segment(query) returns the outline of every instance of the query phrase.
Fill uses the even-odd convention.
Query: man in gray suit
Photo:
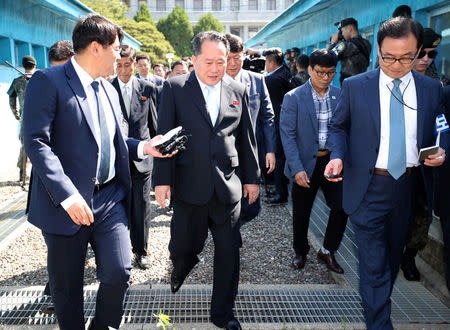
[[[225,34],[230,46],[230,51],[227,62],[226,75],[246,86],[249,93],[249,108],[251,116],[252,125],[257,139],[259,164],[266,167],[267,173],[271,173],[275,168],[275,150],[276,138],[273,108],[263,75],[242,69],[244,54],[244,44],[241,38],[232,34]],[[248,200],[244,198],[241,204],[241,211],[240,224],[250,221],[257,216],[261,209],[259,197],[255,203],[249,205]]]
[[[280,134],[286,157],[285,175],[293,181],[292,185],[294,246],[295,254],[292,264],[294,268],[300,269],[304,267],[309,248],[307,236],[310,214],[318,189],[322,188],[328,205],[331,209],[322,249],[318,253],[318,260],[326,264],[328,269],[337,273],[343,273],[344,269],[335,261],[334,252],[338,249],[346,227],[347,217],[342,208],[342,182],[337,183],[327,181],[323,175],[325,167],[330,157],[330,152],[326,148],[328,133],[328,126],[337,103],[340,92],[339,88],[330,85],[335,73],[337,62],[337,56],[331,51],[324,49],[318,49],[311,54],[310,59],[309,74],[311,78],[303,85],[287,93],[284,98],[280,118]]]

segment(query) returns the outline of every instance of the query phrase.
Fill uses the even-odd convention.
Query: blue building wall
[[[280,47],[284,50],[294,47],[300,48],[302,52],[309,55],[314,49],[328,45],[330,36],[337,31],[334,23],[348,17],[354,17],[358,21],[360,33],[372,43],[372,52],[370,68],[374,67],[377,54],[376,43],[376,36],[382,22],[392,17],[392,13],[397,6],[405,4],[410,6],[413,12],[413,17],[419,21],[425,26],[430,26],[430,13],[437,10],[447,8],[450,4],[450,0],[342,0],[338,1],[328,0],[299,0],[245,43],[247,47]],[[335,83],[338,79],[338,74],[335,78]]]

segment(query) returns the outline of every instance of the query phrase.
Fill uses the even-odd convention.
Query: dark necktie
[[[396,181],[406,170],[406,153],[405,130],[404,109],[402,101],[402,95],[399,86],[401,82],[400,78],[393,80],[394,87],[391,92],[390,105],[390,135],[389,142],[388,165],[388,171]]]
[[[97,81],[93,81],[91,84],[94,90],[97,103],[98,121],[99,121],[100,135],[101,150],[99,171],[97,177],[99,184],[103,184],[107,179],[109,175],[110,167],[110,137],[108,129],[104,110],[102,106],[101,99],[99,95],[99,84]]]

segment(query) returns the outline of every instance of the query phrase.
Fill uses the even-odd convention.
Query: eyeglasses
[[[439,53],[435,50],[428,51],[428,52],[424,50],[421,50],[418,56],[416,57],[419,59],[425,57],[427,54],[430,59],[434,59],[437,55]]]
[[[317,71],[316,69],[312,69],[317,73],[318,76],[322,78],[326,76],[329,77],[333,76],[336,72],[335,70],[331,71],[326,71],[328,72],[322,71]]]
[[[401,64],[412,64],[414,61],[417,54],[417,51],[416,54],[415,53],[414,57],[406,57],[398,58],[386,56],[381,56],[382,60],[386,63],[391,64],[395,63],[397,61]]]

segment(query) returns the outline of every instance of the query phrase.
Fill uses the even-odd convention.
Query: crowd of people
[[[307,236],[312,206],[320,187],[330,209],[324,241],[316,256],[330,271],[342,274],[344,270],[335,258],[349,219],[353,227],[359,252],[360,291],[367,329],[392,329],[390,296],[400,267],[407,280],[421,280],[413,258],[425,245],[433,210],[441,218],[448,261],[450,245],[450,205],[445,189],[449,180],[447,124],[441,115],[450,113],[450,92],[428,68],[432,65],[441,36],[406,15],[402,12],[382,24],[377,35],[377,69],[366,72],[371,56],[371,44],[359,35],[357,20],[348,17],[336,24],[339,31],[330,38],[330,47],[314,50],[308,57],[296,48],[283,52],[279,47],[261,50],[245,49],[241,37],[211,31],[198,33],[192,40],[193,56],[173,62],[169,71],[162,63],[152,66],[150,56],[122,43],[123,29],[99,15],[92,14],[79,20],[73,32],[73,41],[58,41],[49,51],[50,68],[36,71],[36,60],[28,55],[22,61],[27,74],[14,80],[9,91],[11,110],[20,123],[24,152],[19,160],[20,169],[27,155],[32,165],[28,201],[28,220],[42,231],[48,251],[49,282],[46,288],[61,329],[84,329],[83,275],[88,243],[94,251],[99,282],[95,316],[88,329],[118,328],[121,322],[124,300],[133,264],[142,269],[151,267],[147,251],[150,221],[150,191],[154,188],[156,201],[163,208],[172,207],[169,253],[173,266],[170,279],[171,291],[176,293],[197,263],[209,230],[214,240],[214,273],[210,320],[219,328],[242,329],[233,311],[239,280],[239,252],[243,244],[239,229],[258,215],[261,209],[260,185],[264,183],[267,206],[287,203],[291,184],[293,236],[292,268],[301,273],[310,249]],[[185,150],[164,155],[154,146],[168,132],[180,125],[188,137]],[[341,64],[340,80],[342,89],[332,85],[339,60]],[[421,149],[437,146],[422,159]],[[439,131],[440,144],[436,140],[435,130]]]

